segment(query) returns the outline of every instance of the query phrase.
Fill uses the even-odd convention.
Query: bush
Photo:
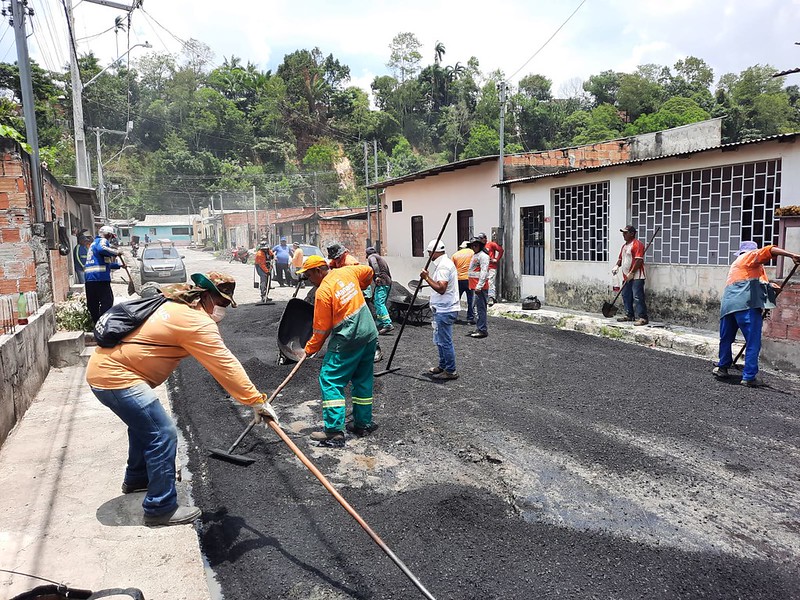
[[[93,330],[93,323],[87,307],[85,295],[80,294],[62,303],[57,304],[55,308],[56,322],[58,330],[89,332]]]

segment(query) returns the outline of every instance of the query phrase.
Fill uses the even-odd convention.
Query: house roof
[[[194,215],[146,215],[144,219],[135,226],[142,227],[173,226],[189,226],[192,224]]]
[[[419,179],[440,174],[444,172],[454,171],[493,160],[496,161],[500,154],[467,159],[450,163],[427,169],[392,179],[374,183],[367,186],[367,189],[381,189]]]
[[[672,158],[684,158],[695,154],[717,150],[722,151],[731,151],[747,145],[753,145],[773,141],[777,141],[781,143],[793,143],[800,132],[794,132],[785,134],[778,134],[757,139],[724,144],[682,152],[644,158],[613,162],[601,165],[580,168],[564,169],[557,172],[541,174],[517,179],[507,180],[493,184],[493,187],[497,187],[520,183],[530,182],[545,178],[567,176],[574,173],[583,172],[591,172],[612,167],[626,165],[637,165],[647,162]]]
[[[82,205],[91,206],[96,214],[100,214],[100,206],[95,188],[86,187],[71,185],[63,185],[64,188],[77,204]]]

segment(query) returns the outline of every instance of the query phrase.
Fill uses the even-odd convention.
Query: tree
[[[460,157],[461,159],[465,159],[475,157],[495,155],[499,154],[499,134],[497,130],[490,128],[484,124],[477,124],[470,132],[468,141]]]
[[[552,91],[551,93],[552,81],[543,75],[531,74],[520,79],[518,86],[520,92],[530,98],[540,101],[548,101],[552,99]]]
[[[434,48],[435,54],[434,61],[436,65],[439,65],[446,51],[445,46],[441,41],[437,41]]]
[[[644,113],[650,113],[656,111],[663,101],[665,94],[663,86],[653,78],[651,69],[651,77],[646,76],[640,71],[633,74],[622,74],[619,80],[619,87],[617,93],[617,106],[626,113],[629,120],[634,120]]]
[[[386,65],[392,72],[401,85],[411,78],[415,77],[419,70],[419,63],[422,57],[419,51],[421,43],[412,32],[403,32],[396,35],[389,46],[390,50],[390,58]]]
[[[580,145],[615,139],[621,136],[623,127],[623,123],[615,107],[609,104],[603,104],[593,109],[583,121],[583,125],[578,128],[578,132],[571,142],[575,145]]]
[[[659,131],[708,119],[711,116],[694,101],[688,98],[674,97],[665,102],[657,112],[640,116],[633,124],[629,132],[635,134]]]
[[[591,94],[594,98],[595,107],[604,104],[616,104],[619,87],[622,74],[610,70],[606,70],[597,75],[593,75],[583,84],[584,90]]]

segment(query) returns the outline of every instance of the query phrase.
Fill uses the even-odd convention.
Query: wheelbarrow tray
[[[279,324],[277,342],[280,353],[289,362],[298,362],[303,355],[305,345],[311,337],[313,332],[313,326],[314,306],[305,301],[297,298],[293,298],[288,301]]]

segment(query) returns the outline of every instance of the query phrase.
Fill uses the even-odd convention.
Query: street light
[[[120,61],[136,47],[152,48],[152,45],[147,41],[143,42],[145,43],[140,43],[133,46],[120,56],[109,64],[87,82],[81,85],[83,90],[92,83],[102,74],[107,70],[118,63]]]

